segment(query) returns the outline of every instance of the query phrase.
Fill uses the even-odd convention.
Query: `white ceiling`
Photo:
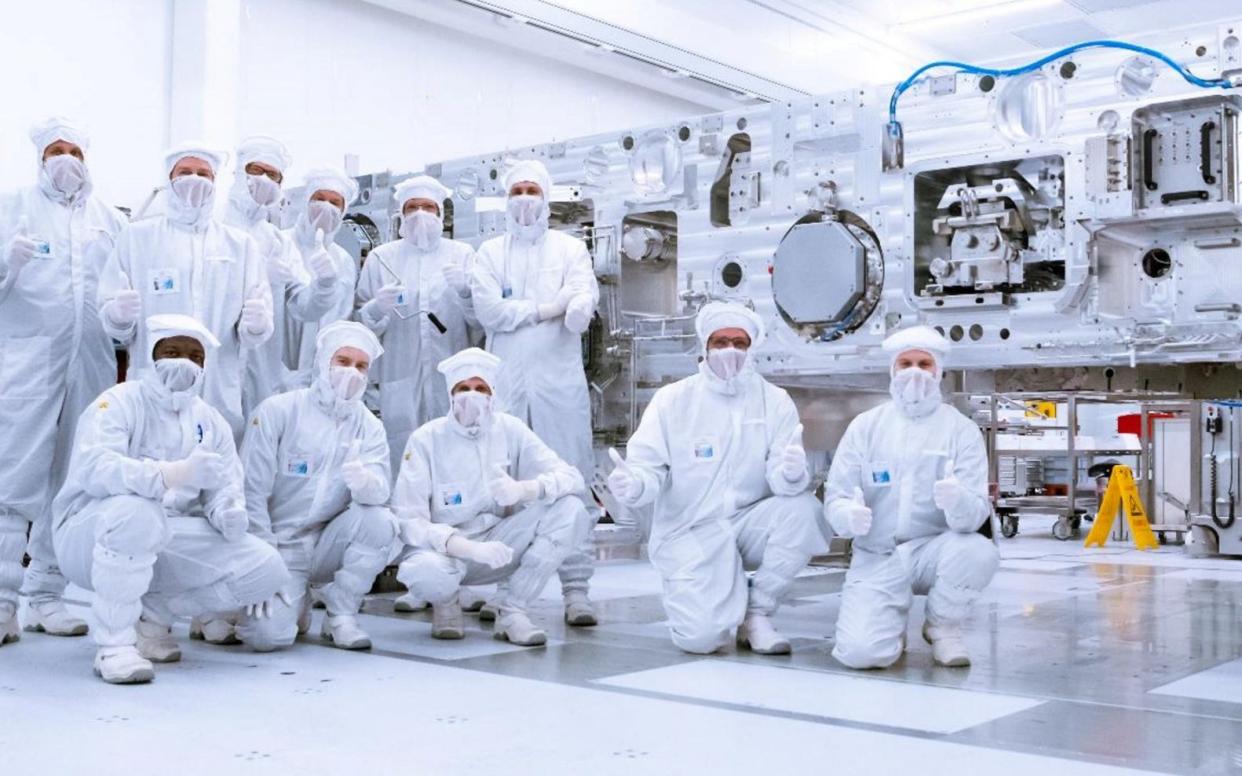
[[[941,58],[982,64],[1026,61],[1063,46],[1094,38],[1129,38],[1171,27],[1188,27],[1242,18],[1242,0],[455,0],[367,0],[439,23],[448,24],[515,46],[533,49],[567,63],[657,89],[718,109],[755,99],[783,99],[848,87],[896,82],[921,65]],[[483,18],[502,24],[479,24]]]

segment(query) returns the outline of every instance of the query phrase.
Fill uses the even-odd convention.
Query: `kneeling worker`
[[[819,523],[819,503],[808,491],[810,480],[797,410],[789,395],[754,372],[752,353],[763,342],[763,322],[751,310],[736,304],[713,302],[704,306],[696,319],[696,329],[705,351],[697,374],[657,390],[628,446],[628,461],[611,451],[616,467],[608,478],[610,490],[627,506],[655,504],[649,555],[664,581],[664,604],[674,643],[686,652],[706,654],[724,647],[736,627],[738,643],[764,655],[790,653],[790,644],[769,621],[794,579],[815,552],[826,549]]]
[[[370,365],[383,351],[375,335],[358,322],[329,323],[318,333],[315,360],[316,375],[311,386],[268,398],[259,405],[249,425],[242,450],[245,473],[245,490],[251,531],[278,549],[293,577],[285,597],[255,623],[248,639],[243,627],[240,634],[258,650],[285,646],[310,628],[311,595],[326,605],[322,637],[343,649],[368,649],[372,642],[355,619],[364,597],[388,560],[396,540],[396,521],[385,505],[390,497],[390,464],[384,427],[361,402]]]
[[[458,591],[462,585],[479,585],[503,581],[495,636],[521,646],[544,645],[547,634],[532,623],[527,610],[559,566],[591,527],[592,519],[578,497],[585,486],[580,473],[563,461],[516,417],[493,411],[493,387],[502,360],[477,348],[468,348],[438,364],[449,388],[451,406],[448,415],[428,422],[411,434],[405,449],[393,501],[405,543],[414,549],[399,567],[398,578],[416,596],[433,604],[433,637],[460,638],[465,634]]]
[[[850,668],[881,668],[893,664],[905,649],[908,610],[914,593],[927,593],[926,615],[922,633],[931,646],[936,664],[966,667],[970,662],[963,633],[971,601],[991,581],[1000,560],[996,546],[978,531],[989,517],[986,450],[979,427],[941,399],[942,366],[951,344],[930,327],[918,326],[892,334],[882,346],[892,357],[890,393],[892,400],[855,418],[846,430],[833,460],[825,492],[825,513],[835,533],[853,540],[853,557],[845,582],[833,656]]]
[[[152,662],[174,662],[182,656],[170,628],[173,616],[197,616],[268,606],[290,577],[278,553],[260,539],[248,535],[241,466],[234,447],[232,430],[222,415],[200,398],[207,349],[218,347],[218,341],[202,324],[187,315],[153,315],[146,321],[152,367],[138,380],[119,384],[102,394],[81,416],[66,484],[53,503],[54,547],[64,574],[75,584],[94,591],[92,633],[99,647],[94,662],[95,673],[110,683],[139,683],[153,680]]]

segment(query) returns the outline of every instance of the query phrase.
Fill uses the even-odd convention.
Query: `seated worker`
[[[769,621],[793,581],[815,552],[826,549],[819,523],[819,502],[809,493],[810,479],[797,411],[789,395],[754,372],[752,353],[764,340],[763,322],[752,311],[735,303],[706,303],[696,318],[696,330],[705,352],[698,373],[656,391],[628,445],[628,461],[611,451],[616,467],[608,477],[610,491],[628,506],[655,505],[648,553],[664,581],[664,605],[674,643],[685,652],[709,654],[725,646],[737,628],[737,643],[763,655],[790,653],[790,644]],[[745,571],[755,570],[749,582]]]
[[[280,599],[252,636],[254,648],[265,650],[288,645],[309,629],[312,597],[326,604],[321,636],[333,645],[345,649],[370,649],[371,638],[359,627],[356,616],[377,575],[384,569],[396,541],[396,522],[386,506],[391,492],[388,446],[382,425],[361,402],[370,365],[383,351],[376,337],[360,323],[340,321],[326,325],[318,334],[315,360],[316,376],[311,386],[271,397],[260,404],[249,425],[241,451],[245,470],[245,492],[251,532],[278,549],[293,578],[285,590],[288,603]]]
[[[906,647],[907,615],[914,594],[928,594],[922,635],[931,645],[936,664],[967,667],[970,663],[963,632],[971,601],[991,581],[1000,560],[995,544],[977,531],[990,517],[985,446],[978,426],[941,400],[942,366],[951,344],[930,327],[918,326],[892,334],[882,345],[892,358],[890,401],[853,419],[837,449],[826,485],[824,508],[835,534],[853,539],[853,557],[845,582],[833,656],[850,668],[883,668],[895,663]]]
[[[413,549],[399,566],[398,577],[414,596],[432,603],[434,638],[463,638],[464,630],[459,595],[460,586],[503,581],[494,636],[522,646],[546,644],[546,633],[531,622],[527,610],[566,556],[591,528],[592,520],[577,495],[585,487],[579,472],[562,460],[516,417],[493,411],[493,387],[501,360],[477,348],[468,348],[438,364],[449,388],[450,409],[447,415],[430,421],[412,433],[405,448],[392,502],[406,543]]]
[[[148,317],[144,341],[152,343],[152,366],[139,380],[120,384],[102,393],[81,416],[65,485],[53,503],[54,549],[68,580],[94,592],[92,633],[98,646],[93,669],[104,681],[121,684],[150,682],[154,676],[152,662],[176,662],[182,655],[169,627],[173,616],[190,616],[266,607],[290,577],[278,553],[258,538],[248,535],[240,462],[234,447],[232,430],[221,414],[200,398],[208,349],[220,344],[200,322],[186,315],[170,314]]]

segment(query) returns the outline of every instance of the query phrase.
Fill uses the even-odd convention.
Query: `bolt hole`
[[[1010,330],[1007,328],[1001,328],[999,334],[1000,338],[1003,340],[1008,340],[1010,337]]]
[[[1201,57],[1205,56],[1207,52],[1206,46],[1200,45],[1195,49],[1196,56]]]
[[[683,142],[689,140],[691,133],[691,129],[687,126],[681,126],[678,131],[678,138]]]
[[[987,93],[992,91],[995,87],[995,78],[989,75],[985,75],[979,79],[978,86],[981,92]]]
[[[949,336],[952,341],[957,342],[961,341],[964,335],[964,329],[959,325],[953,325],[949,332]]]
[[[1154,279],[1164,277],[1171,270],[1172,262],[1169,252],[1162,248],[1154,248],[1145,253],[1141,262],[1143,272],[1149,277]]]
[[[628,151],[633,149],[635,143],[634,136],[627,135],[622,138],[621,144],[624,150]]]
[[[744,275],[742,266],[736,262],[729,262],[721,269],[721,280],[724,285],[729,288],[735,288],[741,284]]]
[[[978,324],[974,324],[970,326],[968,333],[971,341],[978,341],[983,338],[984,331],[982,326]]]
[[[1059,72],[1061,77],[1066,80],[1072,79],[1076,73],[1077,65],[1072,61],[1066,61],[1060,67]]]

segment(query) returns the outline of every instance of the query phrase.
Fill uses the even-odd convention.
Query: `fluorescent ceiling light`
[[[892,26],[897,27],[908,27],[916,25],[922,27],[961,24],[1060,5],[1062,0],[960,0],[956,2],[949,2],[947,9],[942,5],[942,10],[931,10],[916,15],[903,17]]]

